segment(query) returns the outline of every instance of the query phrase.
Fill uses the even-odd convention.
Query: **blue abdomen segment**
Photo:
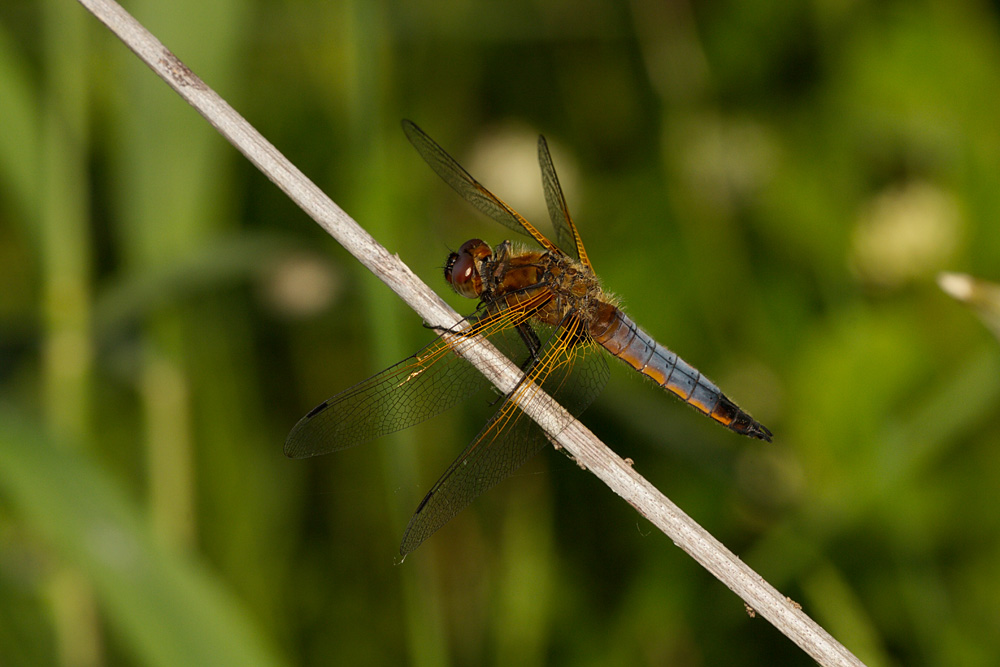
[[[612,306],[614,312],[604,312],[591,329],[592,337],[612,354],[701,412],[734,431],[771,442],[772,433],[724,395],[719,388],[696,369],[668,349],[657,342],[637,325],[618,308]]]

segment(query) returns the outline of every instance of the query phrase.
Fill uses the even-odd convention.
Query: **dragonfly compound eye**
[[[474,239],[463,244],[459,251],[450,254],[445,267],[445,278],[457,293],[470,298],[477,298],[481,291],[482,282],[476,264],[476,254],[482,255],[481,247],[489,248],[482,240]]]

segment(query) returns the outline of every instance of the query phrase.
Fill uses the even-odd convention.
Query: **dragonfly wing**
[[[513,396],[517,395],[520,400],[530,400],[530,394],[540,386],[574,416],[578,415],[591,403],[607,382],[609,371],[603,355],[598,353],[596,344],[588,338],[580,342],[565,329],[545,328],[549,330],[542,340],[547,340],[528,374],[530,381],[522,381],[511,395],[506,397],[495,414],[471,443],[449,467],[422,501],[410,521],[399,551],[404,556],[412,551],[480,495],[513,473],[548,442],[545,432],[517,406]],[[558,430],[569,424],[568,420]]]
[[[415,124],[408,120],[402,120],[402,126],[405,134],[420,155],[436,173],[468,202],[494,220],[515,231],[533,236],[540,245],[550,250],[557,250],[556,246],[523,217],[478,182],[451,156]]]
[[[503,342],[503,330],[514,326],[517,320],[509,311],[490,311],[484,307],[469,318],[470,326],[461,333],[443,335],[418,353],[349,388],[318,405],[295,425],[286,440],[284,451],[290,458],[305,458],[351,447],[419,423],[468,398],[490,384],[485,377],[472,365],[455,352],[465,346],[474,344],[474,335],[485,335]]]
[[[320,404],[300,420],[291,431],[285,443],[284,453],[291,458],[305,458],[351,447],[405,428],[430,418],[487,386],[489,382],[471,364],[453,354],[447,342],[439,339],[424,350],[334,396]]]
[[[559,182],[545,138],[540,135],[538,142],[538,157],[542,175],[543,187],[550,218],[556,232],[556,240],[559,246],[569,254],[577,259],[588,268],[593,269],[577,228],[569,213],[565,198]]]

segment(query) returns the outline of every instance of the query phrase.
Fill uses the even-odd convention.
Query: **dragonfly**
[[[306,458],[352,447],[417,424],[485,390],[491,384],[461,353],[485,337],[520,368],[520,379],[510,393],[494,399],[495,413],[421,500],[404,533],[399,553],[405,557],[480,495],[503,480],[544,447],[557,433],[548,434],[519,408],[542,390],[561,404],[573,419],[589,406],[608,381],[607,352],[731,431],[770,442],[773,434],[730,399],[702,373],[655,340],[624,313],[613,296],[602,288],[566,203],[545,138],[538,137],[538,155],[545,199],[555,233],[556,243],[471,176],[463,167],[412,121],[403,120],[403,132],[427,164],[468,203],[505,227],[533,238],[540,249],[525,249],[507,240],[492,248],[479,238],[467,241],[446,259],[444,279],[460,295],[478,300],[478,308],[457,327],[440,327],[437,339],[419,352],[318,404],[293,427],[283,449],[290,458]]]

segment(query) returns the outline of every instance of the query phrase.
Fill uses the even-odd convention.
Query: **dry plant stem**
[[[79,0],[133,51],[307,213],[415,310],[427,322],[448,326],[460,317],[420,280],[398,258],[390,254],[275,149],[236,112],[117,4],[108,0]],[[555,438],[558,443],[720,580],[822,665],[854,666],[863,664],[824,630],[677,507],[577,421],[573,421],[559,405],[544,395],[524,408],[527,413],[549,431],[552,425],[570,422]],[[485,342],[473,347],[466,356],[502,391],[510,392],[520,375],[516,367]]]

